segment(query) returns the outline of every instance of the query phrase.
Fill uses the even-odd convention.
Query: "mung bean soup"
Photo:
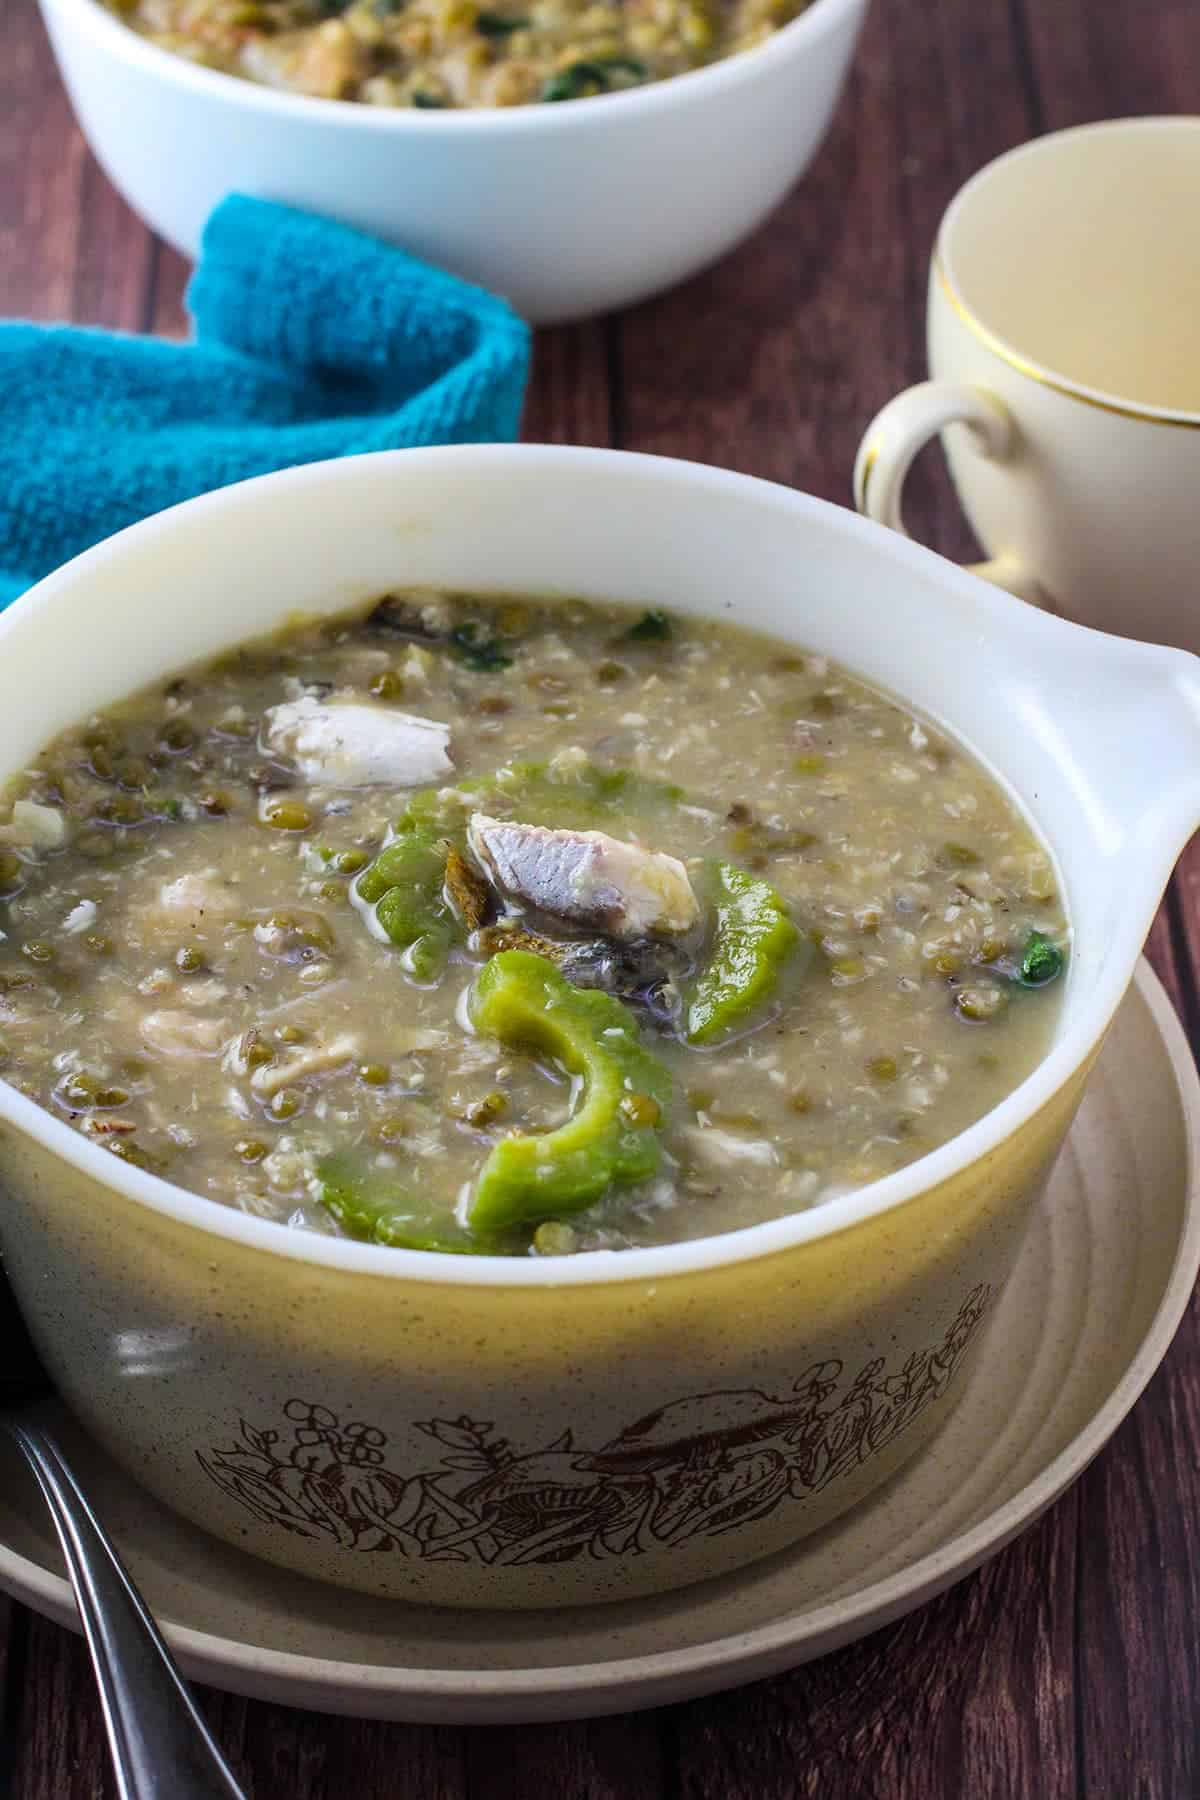
[[[299,1228],[432,1251],[551,1255],[698,1239],[811,1207],[899,1169],[970,1126],[1035,1068],[1053,1033],[1070,934],[1050,857],[1002,790],[956,741],[824,659],[731,625],[573,602],[489,600],[421,591],[388,595],[355,617],[302,623],[160,684],[57,738],[0,798],[0,1062],[4,1078],[113,1154],[212,1199]]]
[[[480,6],[469,0],[144,0],[105,0],[109,10],[155,44],[187,59],[261,84],[308,96],[358,101],[375,107],[433,110],[552,103],[615,92],[674,76],[757,46],[804,10],[809,0],[504,0],[498,6]]]

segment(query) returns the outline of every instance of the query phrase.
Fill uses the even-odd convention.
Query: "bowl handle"
[[[951,424],[964,424],[982,455],[1001,461],[1012,452],[1016,433],[1010,413],[996,396],[983,388],[942,381],[927,381],[908,388],[883,407],[866,430],[857,455],[853,477],[855,505],[861,513],[906,536],[901,507],[903,485],[913,461],[926,444]],[[1034,577],[1011,551],[970,567],[968,571],[1033,604],[1047,606],[1048,600]]]

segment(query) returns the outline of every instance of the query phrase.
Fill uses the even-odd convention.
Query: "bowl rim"
[[[864,14],[871,0],[810,0],[806,9],[762,43],[700,68],[635,88],[578,99],[561,106],[528,104],[506,108],[461,108],[431,109],[374,107],[361,102],[289,93],[199,64],[149,41],[106,9],[100,0],[37,0],[43,13],[58,9],[70,13],[112,53],[175,84],[254,111],[360,126],[367,131],[522,135],[530,132],[570,130],[573,118],[595,121],[597,104],[620,117],[670,108],[672,92],[683,86],[682,104],[692,95],[701,103],[706,93],[736,88],[798,51],[851,14]]]
[[[1129,985],[1149,920],[1135,902],[1126,910],[1123,935],[1071,1028],[1058,1034],[1046,1055],[1017,1087],[972,1125],[906,1168],[811,1209],[728,1232],[662,1247],[581,1253],[563,1258],[462,1257],[359,1243],[251,1216],[118,1160],[0,1078],[0,1122],[8,1123],[97,1183],[176,1223],[265,1253],[358,1275],[465,1287],[529,1288],[642,1283],[689,1276],[791,1250],[859,1225],[936,1188],[995,1151],[1046,1107],[1091,1057]],[[80,554],[38,583],[0,616],[0,667],[5,638],[15,619],[49,608],[130,550],[169,540],[178,521],[254,510],[259,494],[293,491],[302,506],[309,492],[355,484],[359,468],[404,470],[418,460],[428,466],[567,465],[598,471],[621,466],[645,482],[680,483],[702,495],[740,492],[862,546],[877,560],[890,559],[946,593],[952,603],[989,615],[1014,636],[1036,641],[1031,657],[1041,654],[1045,638],[1073,641],[1079,633],[1108,644],[1114,657],[1157,664],[1165,674],[1198,660],[1182,652],[1109,637],[1037,611],[922,546],[841,506],[766,480],[695,462],[625,451],[553,445],[493,444],[385,451],[287,468],[201,495],[142,520]],[[1139,873],[1148,893],[1156,896],[1194,819],[1167,816]]]

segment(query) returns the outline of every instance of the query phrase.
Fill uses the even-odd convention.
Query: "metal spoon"
[[[52,1388],[29,1337],[3,1270],[0,1265],[0,1425],[21,1448],[40,1486],[63,1550],[98,1684],[120,1800],[246,1800],[211,1736],[151,1616],[74,1477],[45,1422],[40,1402]]]

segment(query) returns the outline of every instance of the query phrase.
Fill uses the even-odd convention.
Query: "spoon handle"
[[[212,1738],[150,1614],[49,1432],[25,1416],[3,1421],[32,1468],[48,1506],[66,1561],[98,1682],[120,1800],[246,1800]]]

